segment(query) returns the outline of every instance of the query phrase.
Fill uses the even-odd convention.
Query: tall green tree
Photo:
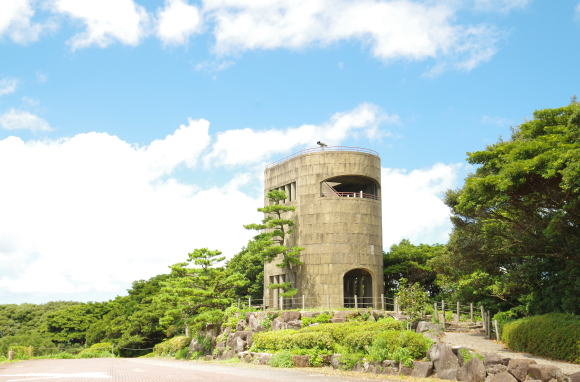
[[[228,270],[239,273],[248,281],[245,285],[235,288],[235,293],[237,297],[245,298],[250,297],[253,299],[260,299],[263,297],[264,279],[264,259],[260,251],[261,247],[257,242],[252,240],[239,253],[235,255],[227,262],[226,267]]]
[[[287,197],[286,192],[279,190],[273,190],[265,194],[270,203],[262,208],[258,208],[258,211],[264,213],[265,216],[260,224],[250,224],[243,226],[247,229],[261,231],[254,238],[252,245],[252,250],[261,255],[265,262],[271,262],[276,261],[276,265],[288,272],[291,279],[283,283],[275,284],[271,284],[269,288],[281,288],[283,291],[282,296],[287,297],[294,296],[298,291],[295,287],[294,283],[296,279],[296,267],[301,264],[300,255],[303,248],[296,246],[290,246],[289,241],[290,235],[293,233],[294,221],[291,217],[291,213],[295,211],[295,206],[282,204]]]
[[[405,279],[411,284],[417,283],[428,292],[430,296],[434,296],[439,292],[439,288],[436,284],[436,273],[432,268],[430,262],[433,258],[440,256],[447,250],[445,245],[438,244],[434,245],[429,245],[425,244],[413,245],[408,239],[404,239],[398,244],[393,244],[388,252],[384,253],[384,264],[385,294],[391,296],[397,291],[401,279]]]
[[[446,203],[451,209],[454,228],[449,244],[452,255],[449,275],[459,281],[470,283],[468,279],[475,283],[487,279],[488,287],[482,288],[504,308],[521,305],[527,313],[540,313],[550,311],[580,312],[580,104],[574,102],[565,107],[535,111],[533,119],[522,124],[514,130],[510,141],[501,141],[482,150],[468,154],[468,162],[477,167],[475,173],[467,177],[465,184],[460,190],[447,192]]]
[[[164,325],[182,326],[195,324],[197,315],[211,311],[220,311],[231,305],[235,298],[235,289],[246,284],[247,280],[240,274],[227,269],[219,265],[225,258],[220,251],[204,248],[196,249],[188,255],[188,259],[184,262],[178,263],[171,266],[171,272],[168,279],[164,282],[159,294],[153,299],[167,308],[160,321]]]

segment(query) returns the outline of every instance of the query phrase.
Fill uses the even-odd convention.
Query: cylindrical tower
[[[290,237],[289,244],[304,247],[301,257],[303,264],[295,269],[295,281],[289,276],[288,271],[277,266],[275,261],[264,266],[264,296],[266,306],[279,307],[279,290],[269,288],[270,284],[292,281],[299,290],[297,297],[304,295],[309,306],[334,307],[354,307],[355,303],[360,307],[379,307],[383,287],[382,226],[380,191],[380,159],[375,151],[350,147],[324,147],[304,151],[270,165],[265,170],[265,192],[276,189],[284,190],[288,196],[286,203],[297,207],[293,217],[296,224],[294,234]]]

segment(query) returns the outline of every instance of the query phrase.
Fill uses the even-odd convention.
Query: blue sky
[[[200,0],[9,0],[0,2],[0,211],[0,303],[62,299],[101,300],[120,294],[134,281],[167,271],[167,266],[183,259],[192,248],[209,246],[232,256],[251,236],[240,225],[260,219],[255,210],[261,202],[263,165],[301,149],[312,147],[319,138],[331,144],[369,147],[380,153],[383,169],[384,249],[406,237],[418,243],[445,242],[449,232],[448,211],[439,198],[446,189],[460,186],[468,170],[464,155],[510,135],[510,128],[530,118],[535,109],[566,105],[580,85],[580,2],[574,0],[551,2],[535,0],[398,0]]]

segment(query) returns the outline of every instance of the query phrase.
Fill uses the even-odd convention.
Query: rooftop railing
[[[313,153],[324,152],[334,152],[338,151],[349,152],[359,152],[373,155],[378,156],[377,152],[373,150],[365,148],[348,146],[325,146],[327,147],[322,147],[306,149],[295,153],[288,156],[270,164],[266,165],[266,168],[270,168],[291,159],[301,155]]]

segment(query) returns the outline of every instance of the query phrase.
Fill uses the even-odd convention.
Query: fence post
[[[438,310],[437,306],[437,302],[434,302],[433,305],[434,311],[433,315],[435,318],[437,323],[438,322],[439,322]]]
[[[279,310],[283,310],[284,308],[283,301],[284,303],[283,298],[284,298],[283,296],[279,296]]]
[[[249,296],[248,299],[248,307],[251,308],[252,307],[251,302],[251,296]]]
[[[445,316],[445,303],[443,299],[441,302],[442,317],[442,321],[444,330],[445,330],[446,317]]]
[[[10,361],[14,360],[15,352],[13,350],[9,350],[11,351],[8,351],[8,360]]]
[[[186,337],[190,337],[190,330],[189,326],[186,326],[185,329],[185,335]]]
[[[473,303],[470,303],[470,320],[473,324],[474,320],[473,305]]]
[[[457,301],[456,306],[456,322],[459,323],[460,321],[460,303],[461,302]]]
[[[480,311],[481,313],[482,325],[485,330],[485,311],[483,305],[480,305]]]
[[[490,312],[488,310],[486,313],[486,320],[488,327],[489,339],[493,338],[492,337],[492,328],[490,316]]]
[[[384,294],[381,294],[381,307],[384,312],[385,310],[385,303]]]
[[[354,298],[355,309],[358,309],[358,303],[357,296],[355,293]]]
[[[394,309],[396,313],[399,313],[399,308],[398,297],[395,297],[394,300]]]
[[[498,322],[497,320],[493,320],[493,322],[496,334],[496,340],[499,341],[500,341],[500,334]]]
[[[302,310],[305,310],[305,295],[302,295]]]

